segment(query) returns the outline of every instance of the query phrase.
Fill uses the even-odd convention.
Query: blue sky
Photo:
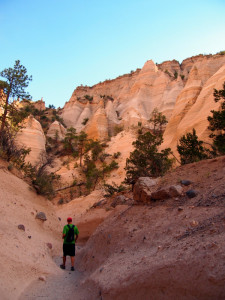
[[[71,96],[74,89],[81,84],[90,86],[107,79],[111,79],[142,67],[147,60],[151,59],[155,62],[160,63],[166,60],[176,59],[180,61],[193,55],[215,53],[225,49],[225,0],[200,0],[190,1],[177,0],[173,1],[159,0],[59,0],[0,0],[0,25],[1,29],[0,42],[0,70],[13,66],[18,58],[27,69],[28,73],[34,77],[28,89],[34,100],[43,98],[47,105],[51,104],[62,107]]]

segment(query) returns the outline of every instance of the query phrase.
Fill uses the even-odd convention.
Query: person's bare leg
[[[60,266],[61,269],[65,269],[66,260],[66,256],[63,256],[63,264],[61,265]]]
[[[63,264],[65,267],[66,261],[66,256],[63,256]]]
[[[71,267],[74,267],[75,257],[76,256],[71,256]]]

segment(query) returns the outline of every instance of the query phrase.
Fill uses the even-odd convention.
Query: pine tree
[[[2,133],[6,124],[6,121],[8,112],[10,105],[10,98],[16,97],[21,98],[30,99],[30,95],[29,94],[25,92],[25,90],[28,86],[30,81],[32,80],[32,76],[28,76],[27,73],[27,69],[22,65],[21,65],[19,60],[16,60],[13,68],[4,69],[4,70],[0,72],[0,76],[7,79],[6,80],[6,81],[1,82],[0,87],[3,91],[6,96],[5,95],[5,99],[3,95],[1,97],[4,103],[4,112],[2,116],[1,117],[1,124],[0,133]]]
[[[67,129],[66,135],[63,142],[64,146],[64,149],[67,154],[73,154],[71,155],[76,156],[78,155],[78,151],[76,149],[77,141],[78,137],[76,131],[76,129],[72,127],[71,127]]]
[[[158,148],[163,141],[162,135],[154,135],[149,132],[144,133],[146,134],[139,134],[138,139],[133,143],[135,150],[131,152],[129,157],[126,162],[126,168],[125,166],[126,174],[125,183],[129,184],[133,184],[140,177],[156,177],[164,175],[172,166],[174,160],[168,157],[171,153],[171,149],[169,148],[163,150],[159,152]]]
[[[177,150],[180,156],[182,166],[184,164],[186,164],[196,162],[205,159],[210,158],[210,151],[204,147],[203,146],[203,141],[199,140],[198,141],[198,136],[196,135],[196,131],[193,127],[193,129],[192,133],[186,133],[188,134],[182,136],[179,140],[179,145],[177,145]]]
[[[165,114],[164,116],[161,112],[160,113],[156,107],[152,112],[151,117],[149,120],[150,124],[151,122],[153,126],[153,134],[162,134],[163,128],[168,122],[166,119]]]
[[[225,154],[225,83],[224,81],[223,88],[224,89],[218,90],[214,89],[214,101],[217,102],[221,101],[221,105],[219,110],[217,111],[211,110],[213,111],[211,111],[213,115],[208,117],[209,125],[208,129],[212,131],[210,135],[211,138],[213,138],[213,144],[219,154]]]
[[[78,152],[80,160],[80,166],[82,166],[82,160],[83,156],[85,153],[86,146],[88,142],[87,138],[87,134],[83,131],[82,130],[78,136],[77,142]]]

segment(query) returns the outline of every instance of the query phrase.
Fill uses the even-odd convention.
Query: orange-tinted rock
[[[174,152],[176,152],[177,143],[180,137],[188,132],[192,132],[192,129],[195,128],[199,138],[205,141],[209,141],[209,132],[207,128],[209,124],[207,118],[211,114],[211,110],[217,110],[219,107],[219,103],[215,103],[213,93],[215,88],[220,90],[225,80],[225,56],[216,56],[202,59],[200,62],[198,61],[194,64],[190,72],[190,76],[184,88],[177,98],[173,113],[167,125],[164,135],[164,142],[163,147],[171,147]]]
[[[45,152],[45,145],[46,139],[44,133],[40,124],[33,116],[29,116],[23,123],[23,128],[19,131],[17,135],[16,140],[19,146],[22,147],[30,148],[31,150],[26,159],[34,165],[38,163],[40,159],[40,155]]]
[[[66,133],[66,129],[65,128],[62,124],[57,121],[54,121],[50,126],[48,131],[47,133],[47,137],[52,137],[50,138],[55,139],[57,135],[58,136],[58,140],[60,141],[64,139]]]
[[[136,127],[140,123],[147,128],[151,128],[148,121],[154,108],[156,108],[167,117],[168,122],[164,136],[164,143],[161,148],[170,147],[176,152],[176,146],[180,137],[195,128],[200,139],[209,141],[208,123],[207,119],[212,109],[218,109],[219,104],[214,102],[213,92],[214,88],[221,89],[225,78],[224,74],[225,56],[216,54],[218,55],[199,55],[186,59],[180,64],[175,60],[164,62],[160,64],[156,64],[151,60],[147,61],[142,68],[130,73],[119,77],[113,80],[108,80],[90,87],[85,86],[77,87],[73,93],[71,99],[65,105],[62,112],[62,116],[66,125],[75,127],[78,132],[82,130],[86,131],[92,138],[96,138],[103,140],[110,136],[115,134],[115,128],[119,126],[127,131]]]
[[[62,116],[66,125],[75,127],[77,131],[84,130],[88,133],[92,132],[92,137],[96,138],[101,136],[102,129],[102,125],[96,126],[96,119],[101,115],[106,117],[103,125],[108,127],[103,131],[106,136],[106,132],[113,133],[114,126],[121,125],[128,129],[133,126],[137,126],[139,121],[144,125],[149,126],[148,121],[155,106],[169,117],[172,113],[176,98],[179,93],[183,88],[183,82],[179,77],[176,81],[161,70],[151,60],[146,62],[142,69],[119,77],[113,80],[109,80],[91,87],[78,87],[74,92],[69,102],[66,103],[63,109]],[[82,124],[86,117],[88,120],[87,126]],[[91,101],[87,98],[94,97]],[[176,67],[180,64],[177,62]],[[98,117],[94,117],[96,113]]]

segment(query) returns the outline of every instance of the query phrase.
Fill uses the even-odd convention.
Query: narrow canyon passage
[[[62,270],[61,274],[53,275],[51,274],[46,276],[46,280],[44,281],[38,279],[36,280],[24,290],[24,292],[20,295],[19,300],[34,300],[38,299],[59,300],[67,300],[71,299],[78,300],[97,299],[96,297],[92,298],[92,290],[88,288],[84,289],[81,287],[81,283],[84,278],[84,274],[76,270],[76,267],[74,272],[70,270],[70,260],[68,256],[67,261],[66,270]],[[53,259],[59,267],[62,261],[62,256],[58,256]],[[82,249],[78,245],[78,251]]]

